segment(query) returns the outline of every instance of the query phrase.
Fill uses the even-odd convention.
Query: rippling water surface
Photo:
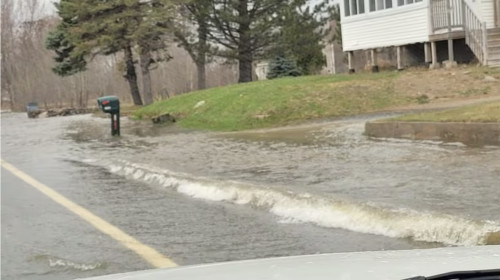
[[[359,238],[376,240],[376,235],[416,243],[416,247],[489,244],[500,243],[500,147],[469,148],[459,144],[369,139],[363,135],[364,122],[370,118],[360,118],[294,127],[239,133],[220,133],[191,131],[172,126],[154,126],[147,122],[122,121],[122,137],[114,138],[109,135],[109,120],[85,116],[29,121],[17,114],[4,114],[2,126],[9,128],[2,135],[2,147],[22,161],[24,156],[39,152],[53,152],[54,156],[85,165],[101,168],[128,180],[146,183],[152,188],[179,194],[196,201],[213,201],[276,216],[276,223],[311,224],[320,228],[366,234]],[[19,138],[29,131],[32,136]]]

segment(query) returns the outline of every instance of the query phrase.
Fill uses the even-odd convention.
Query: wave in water
[[[500,224],[493,221],[475,221],[449,215],[426,212],[421,212],[409,209],[395,209],[385,208],[374,205],[354,203],[330,198],[325,198],[305,193],[300,194],[230,181],[223,182],[200,178],[194,178],[187,175],[123,161],[108,166],[109,170],[113,173],[165,187],[194,198],[215,201],[223,201],[241,205],[247,205],[266,210],[280,217],[284,221],[313,223],[322,227],[339,228],[362,233],[374,234],[397,238],[409,238],[417,241],[436,242],[452,245],[460,245],[467,246],[491,244],[500,244]]]

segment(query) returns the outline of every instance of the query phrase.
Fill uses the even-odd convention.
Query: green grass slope
[[[407,104],[416,101],[405,96],[395,95],[392,79],[399,74],[393,73],[323,76],[313,76],[294,78],[287,78],[233,85],[225,87],[213,88],[182,95],[141,108],[134,112],[134,117],[140,119],[147,119],[162,114],[169,113],[175,116],[183,127],[224,131],[229,131],[279,126],[301,121],[320,118],[351,115],[373,111],[396,105]],[[202,100],[205,104],[197,108],[194,106]]]
[[[500,89],[493,84],[486,84],[483,80],[485,74],[500,78],[500,72],[494,72],[490,69],[477,67],[467,67],[459,69],[449,70],[443,69],[432,71],[425,69],[409,69],[403,72],[364,73],[352,75],[311,76],[260,81],[209,89],[181,95],[140,108],[133,113],[136,119],[146,119],[167,113],[174,115],[182,127],[223,131],[231,131],[281,126],[315,119],[346,116],[378,111],[397,106],[418,104],[453,98],[472,98],[485,95],[500,95]],[[204,105],[195,108],[196,103],[204,101]],[[464,92],[468,93],[465,97]]]

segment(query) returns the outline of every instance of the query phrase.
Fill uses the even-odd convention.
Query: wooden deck
[[[447,32],[438,34],[433,34],[429,36],[429,41],[433,42],[434,41],[442,41],[450,39],[450,38],[455,40],[456,39],[464,39],[465,37],[465,31],[461,30],[457,31],[453,31],[450,33]]]

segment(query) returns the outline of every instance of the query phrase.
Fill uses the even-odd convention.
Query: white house
[[[349,70],[353,72],[352,59],[353,50],[371,50],[371,59],[372,66],[376,67],[376,48],[397,46],[398,62],[398,68],[401,68],[401,46],[418,43],[424,43],[425,57],[426,62],[432,63],[430,67],[438,67],[436,48],[436,41],[448,41],[448,64],[453,65],[454,61],[453,46],[453,39],[465,39],[466,43],[481,63],[485,65],[500,66],[500,0],[341,0],[343,51],[348,52]]]

